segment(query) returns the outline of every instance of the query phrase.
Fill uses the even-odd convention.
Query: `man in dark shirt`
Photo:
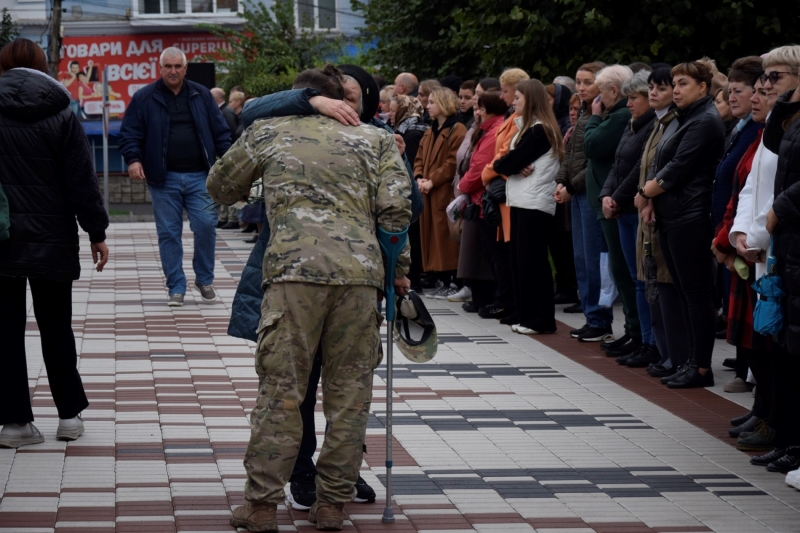
[[[209,302],[217,299],[213,285],[217,216],[214,210],[206,208],[210,202],[205,184],[208,172],[217,156],[222,156],[230,146],[230,130],[209,90],[186,79],[186,57],[180,49],[171,47],[164,50],[160,57],[161,79],[139,90],[134,96],[125,114],[120,135],[120,145],[131,179],[146,179],[152,198],[162,266],[167,279],[170,306],[183,306],[187,280],[182,268],[183,250],[182,244],[183,210],[187,211],[194,236],[193,268],[196,276],[195,285],[203,301]]]

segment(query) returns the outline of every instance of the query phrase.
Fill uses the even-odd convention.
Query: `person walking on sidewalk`
[[[222,114],[232,134],[232,140],[235,140],[235,133],[238,129],[239,125],[239,114],[226,101],[226,95],[224,90],[219,87],[213,87],[210,91]],[[217,225],[217,229],[240,229],[240,224],[238,216],[238,209],[232,206],[221,206],[219,213],[219,221]]]
[[[217,216],[214,210],[207,208],[208,201],[205,183],[208,171],[213,165],[217,156],[222,156],[231,145],[231,132],[209,90],[198,84],[185,79],[187,68],[186,56],[179,48],[169,47],[160,56],[161,78],[136,92],[124,116],[120,132],[120,149],[127,165],[130,178],[134,180],[146,180],[152,199],[162,265],[169,293],[168,306],[183,306],[187,282],[182,266],[183,252],[182,240],[183,210],[187,211],[194,236],[193,268],[196,276],[195,285],[205,302],[217,299],[213,283]]]
[[[0,447],[11,448],[44,442],[44,436],[34,425],[27,371],[25,340],[27,314],[26,287],[30,284],[35,316],[41,336],[42,352],[50,388],[59,416],[56,439],[75,440],[85,431],[79,415],[89,405],[77,367],[77,355],[72,327],[72,284],[80,275],[78,223],[89,235],[92,257],[98,272],[102,271],[109,254],[105,241],[108,222],[87,138],[77,116],[70,110],[70,93],[49,76],[46,57],[40,46],[28,39],[16,39],[0,50],[0,138],[0,187],[7,195],[10,226],[7,238],[0,241],[0,338],[3,342],[3,371],[0,375]]]
[[[255,531],[278,531],[277,506],[285,501],[284,489],[300,451],[303,425],[300,411],[318,347],[322,350],[323,409],[329,425],[317,463],[316,500],[309,511],[309,521],[321,529],[342,529],[344,503],[352,501],[362,461],[372,392],[373,372],[381,360],[380,314],[374,305],[384,284],[384,265],[376,234],[377,226],[392,233],[406,229],[411,218],[410,183],[393,135],[366,123],[355,130],[342,128],[335,119],[317,115],[265,119],[251,126],[211,170],[207,183],[210,196],[221,205],[232,204],[248,191],[255,180],[262,179],[272,236],[263,261],[264,297],[258,333],[256,368],[260,380],[258,401],[251,414],[251,437],[244,461],[247,477],[244,494],[246,504],[233,510],[232,525]],[[296,78],[294,88],[313,87],[324,97],[344,99],[339,70],[329,65],[323,70],[306,70]],[[407,244],[393,273],[401,294],[411,284],[407,278],[410,256]],[[342,187],[341,175],[349,178],[347,187]]]

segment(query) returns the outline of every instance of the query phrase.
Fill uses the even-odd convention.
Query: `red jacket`
[[[471,202],[477,204],[481,209],[481,218],[483,215],[481,203],[481,198],[485,188],[481,178],[482,170],[493,161],[495,150],[496,131],[503,122],[503,116],[498,116],[483,122],[479,127],[484,131],[483,135],[478,141],[473,149],[468,170],[462,177],[458,184],[458,188],[460,192],[470,195]]]

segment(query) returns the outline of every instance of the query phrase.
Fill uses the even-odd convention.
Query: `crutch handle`
[[[386,316],[388,323],[394,321],[396,312],[395,298],[394,275],[395,267],[401,253],[406,243],[407,239],[408,228],[396,233],[389,232],[379,227],[377,234],[379,244],[384,253],[386,263],[385,294],[387,305],[386,312]]]

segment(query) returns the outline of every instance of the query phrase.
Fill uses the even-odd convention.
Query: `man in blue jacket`
[[[185,54],[179,48],[169,47],[160,56],[161,78],[136,92],[124,116],[120,133],[120,149],[127,165],[130,178],[134,180],[146,180],[151,194],[157,230],[162,267],[166,276],[169,293],[168,306],[182,306],[188,284],[182,268],[183,249],[182,245],[183,209],[187,211],[194,236],[194,258],[195,286],[204,301],[214,301],[216,297],[213,280],[217,216],[214,210],[205,208],[210,202],[206,188],[206,178],[217,157],[223,155],[231,145],[231,132],[209,90],[199,84],[186,80],[187,63]]]

